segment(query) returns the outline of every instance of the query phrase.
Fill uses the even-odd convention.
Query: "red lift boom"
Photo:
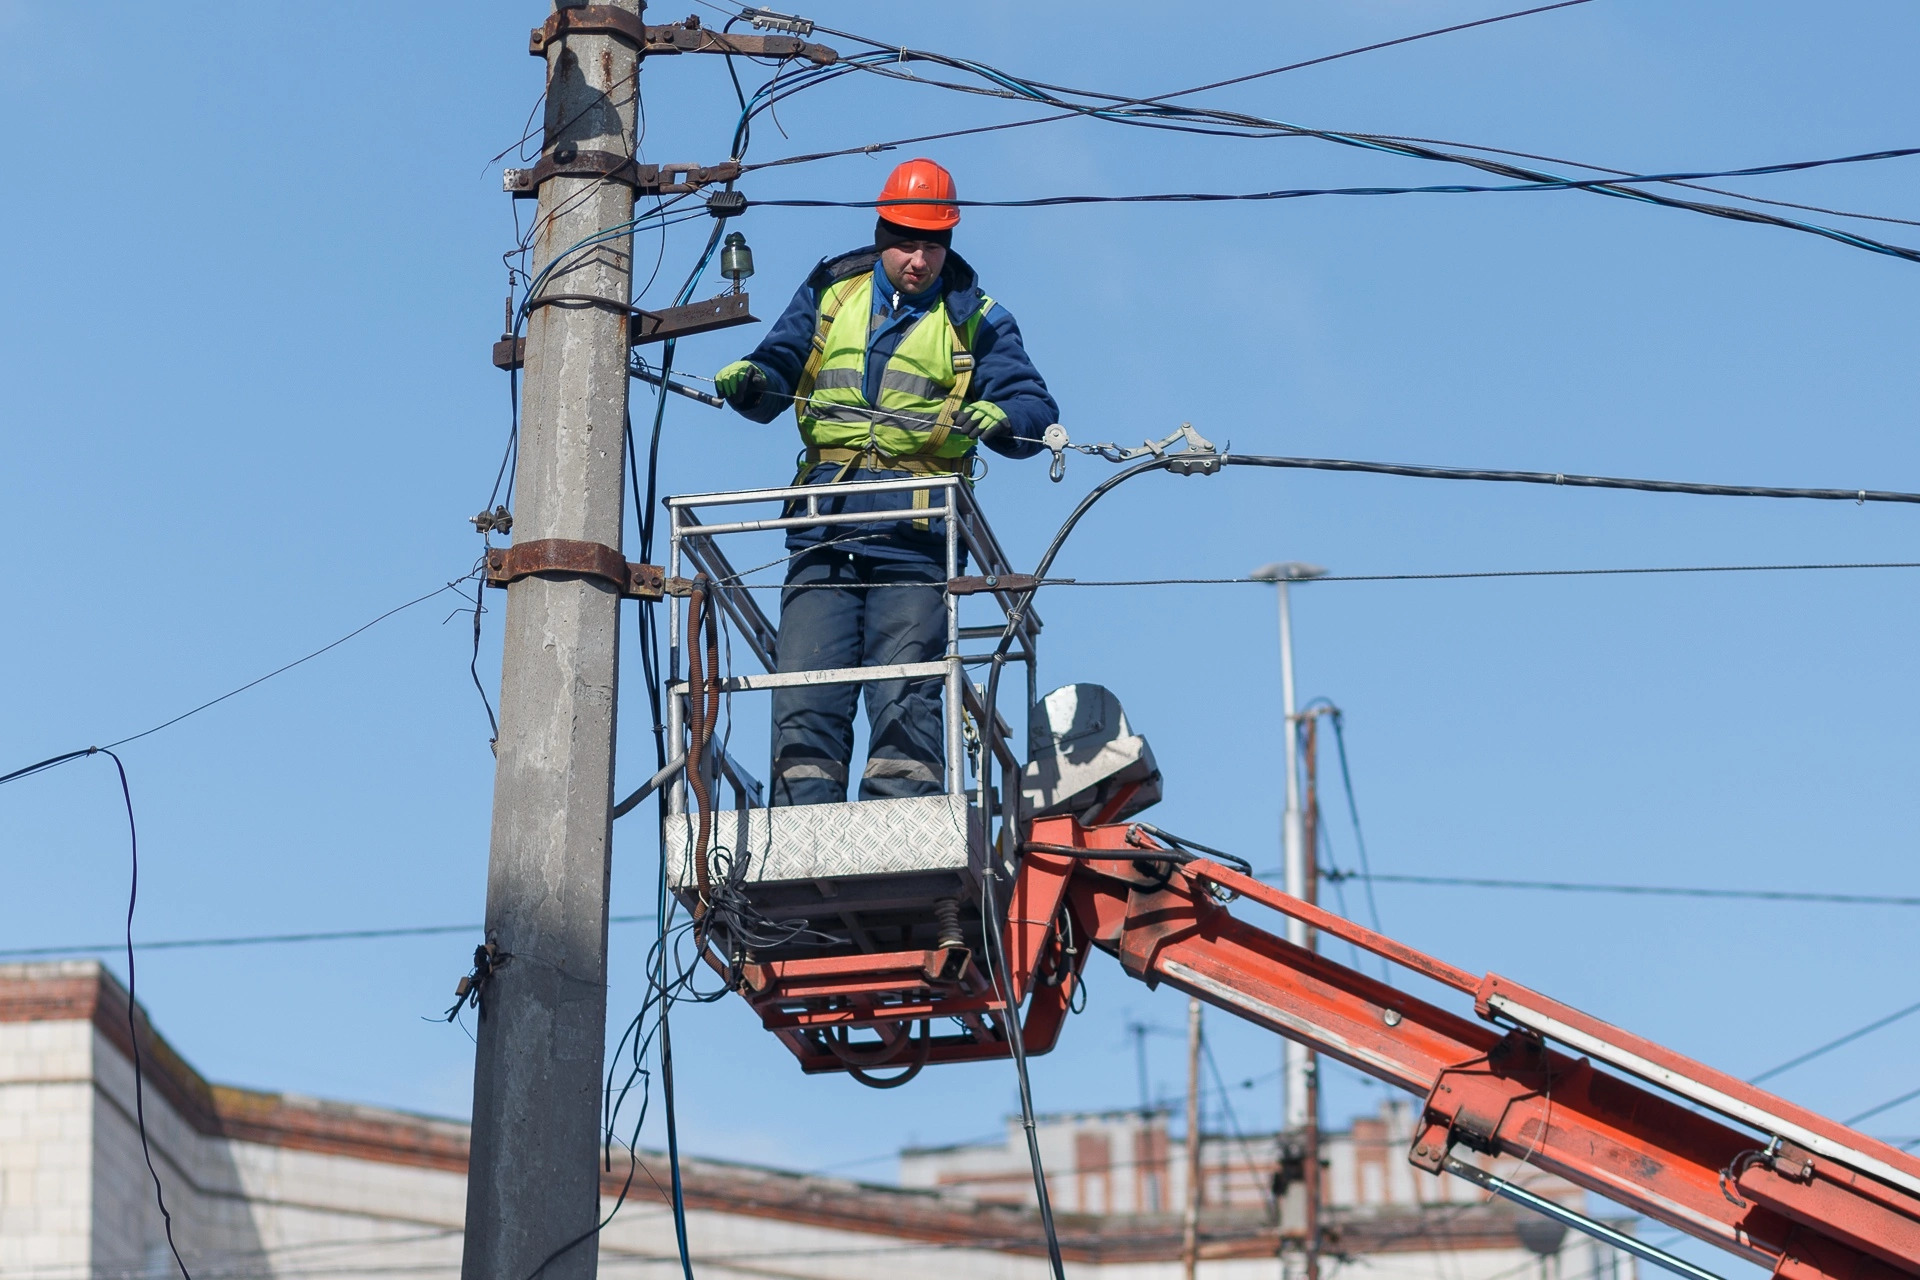
[[[742,993],[809,1072],[873,1070],[1005,1056],[1010,1020],[1021,1008],[1024,1051],[1043,1054],[1055,1043],[1090,948],[1112,953],[1132,977],[1180,990],[1426,1099],[1408,1159],[1429,1173],[1451,1172],[1552,1213],[1554,1207],[1454,1156],[1455,1149],[1511,1156],[1794,1280],[1865,1280],[1920,1275],[1920,1160],[1499,976],[1476,976],[1281,892],[1220,863],[1173,851],[1132,825],[1083,826],[1072,817],[1036,818],[1012,884],[1004,931],[1004,971],[995,982],[960,948],[748,963]],[[1237,900],[1269,907],[1471,998],[1477,1021],[1414,997],[1238,918],[1228,907]],[[1600,1227],[1613,1242],[1665,1266],[1711,1274]],[[931,1036],[933,1022],[952,1018],[963,1031]],[[877,1041],[852,1041],[856,1029],[871,1029]]]

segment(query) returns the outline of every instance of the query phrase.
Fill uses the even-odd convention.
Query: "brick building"
[[[197,1280],[450,1279],[459,1273],[467,1149],[465,1124],[377,1108],[210,1085],[149,1028],[140,1035],[146,1069],[145,1117],[153,1161],[164,1182],[178,1243]],[[126,991],[97,963],[0,965],[0,1280],[128,1280],[165,1277],[171,1266],[136,1127]],[[1044,1274],[1044,1249],[1035,1215],[1010,1190],[1008,1147],[907,1153],[902,1171],[922,1186],[885,1186],[708,1160],[683,1161],[694,1264],[703,1276],[775,1280],[889,1280],[908,1267],[937,1267],[948,1280],[1007,1280]],[[1063,1251],[1075,1276],[1171,1280],[1179,1271],[1179,1146],[1159,1118],[1064,1117],[1048,1125]],[[1545,1268],[1521,1243],[1518,1218],[1503,1205],[1456,1199],[1436,1205],[1400,1196],[1388,1149],[1396,1120],[1387,1118],[1377,1179],[1361,1124],[1352,1133],[1356,1209],[1339,1224],[1344,1265],[1386,1280],[1531,1280]],[[1244,1197],[1255,1176],[1221,1145],[1208,1177],[1217,1189],[1202,1222],[1204,1280],[1273,1280],[1278,1232],[1270,1214]],[[603,1275],[666,1280],[680,1271],[667,1206],[644,1176],[599,1243]],[[1631,1261],[1569,1239],[1559,1280],[1631,1280]],[[610,1207],[621,1178],[603,1179],[603,1207]],[[657,1154],[638,1157],[660,1173]]]

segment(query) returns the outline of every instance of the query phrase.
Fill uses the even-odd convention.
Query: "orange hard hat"
[[[891,203],[902,200],[925,201],[953,201],[957,199],[957,190],[952,175],[943,167],[930,159],[916,158],[898,165],[891,173],[879,196],[880,216],[888,222],[904,227],[934,231],[949,230],[960,221],[960,209],[953,203]]]

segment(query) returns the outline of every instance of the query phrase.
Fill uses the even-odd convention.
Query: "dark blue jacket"
[[[880,374],[904,334],[938,298],[944,298],[949,318],[962,326],[985,302],[973,268],[950,250],[940,280],[918,297],[896,296],[879,265],[877,252],[871,246],[821,261],[761,342],[746,358],[763,370],[769,384],[756,403],[739,411],[754,422],[770,422],[791,408],[791,396],[810,353],[822,294],[833,282],[863,271],[874,270],[873,310],[866,369],[866,399],[877,402]],[[967,399],[989,401],[1008,414],[1008,427],[985,442],[992,451],[1016,460],[1039,453],[1044,428],[1058,420],[1059,409],[1025,350],[1013,314],[994,301],[981,316],[972,349],[976,364]],[[792,530],[787,539],[788,550],[800,550],[827,540],[846,541],[850,549],[875,558],[938,561],[944,558],[944,528],[937,520],[924,533],[907,524],[843,525]],[[883,510],[896,504],[900,495],[842,500],[827,507],[833,511]],[[822,483],[838,477],[841,465],[823,462],[803,477],[806,484]],[[861,469],[846,479],[878,479],[906,473]]]

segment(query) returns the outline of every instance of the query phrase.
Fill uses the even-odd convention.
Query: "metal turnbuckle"
[[[1220,470],[1224,451],[1194,430],[1190,423],[1184,423],[1173,433],[1158,441],[1148,440],[1138,447],[1124,448],[1110,442],[1086,445],[1072,443],[1064,426],[1056,423],[1046,428],[1041,443],[1053,454],[1049,472],[1050,481],[1061,482],[1065,473],[1065,455],[1068,450],[1101,457],[1116,464],[1150,456],[1159,459],[1170,459],[1166,470],[1178,475],[1213,474]],[[1172,447],[1183,442],[1186,448],[1174,452]]]

